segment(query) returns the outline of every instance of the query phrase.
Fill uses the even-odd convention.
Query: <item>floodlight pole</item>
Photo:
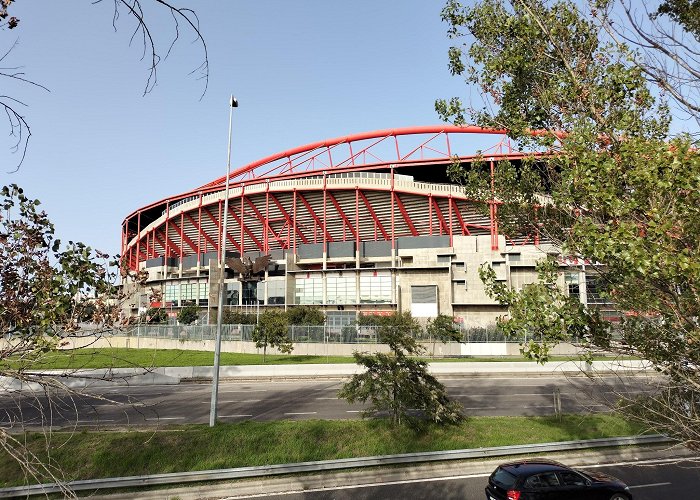
[[[209,426],[212,427],[216,424],[218,394],[219,376],[221,345],[223,310],[225,290],[225,262],[226,236],[228,217],[229,193],[229,186],[231,166],[232,111],[234,107],[238,107],[238,102],[232,94],[230,98],[227,167],[224,206],[224,211],[223,224],[219,249],[219,287],[217,317],[217,322],[212,389]]]

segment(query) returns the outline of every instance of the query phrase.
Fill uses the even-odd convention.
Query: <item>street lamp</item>
[[[230,96],[228,146],[226,184],[225,189],[224,212],[223,227],[221,233],[221,238],[219,248],[219,290],[217,316],[217,325],[215,346],[214,367],[209,424],[212,428],[216,423],[218,395],[219,375],[222,331],[223,309],[225,290],[225,263],[226,235],[228,218],[229,190],[231,163],[232,112],[234,107],[238,107],[238,100],[232,95]]]

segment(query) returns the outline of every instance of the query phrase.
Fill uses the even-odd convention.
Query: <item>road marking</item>
[[[252,417],[252,415],[246,414],[240,414],[238,415],[219,415],[220,418],[241,418]]]
[[[144,419],[147,421],[169,420],[183,419],[187,418],[183,416],[178,416],[180,417],[160,417],[152,419]]]
[[[662,482],[658,483],[654,483],[638,485],[628,486],[629,489],[638,488],[654,487],[671,485],[673,483],[669,482]]]
[[[284,415],[310,415],[317,414],[317,412],[292,412],[288,413],[284,413]]]
[[[314,399],[321,400],[337,400],[340,398],[334,397],[318,397]]]
[[[241,390],[230,390],[220,389],[219,392],[243,393],[258,392],[268,392],[268,390],[264,389]]]
[[[436,482],[476,478],[482,478],[489,477],[491,473],[484,473],[480,474],[476,474],[440,477],[436,478],[430,478],[395,481],[390,481],[353,485],[317,488],[274,493],[279,496],[297,495],[301,493],[318,492],[324,491],[325,492],[331,491],[346,490],[368,488],[374,488],[380,486],[421,483]],[[268,497],[270,493],[261,493],[248,495],[227,497],[221,500],[227,500],[253,498]]]
[[[96,420],[77,420],[76,423],[84,423],[93,424],[103,422],[113,422],[116,420],[110,419],[98,419]]]
[[[360,413],[363,411],[361,410],[349,410],[345,412],[349,413]]]
[[[548,393],[531,393],[519,394],[521,393],[513,394],[461,394],[451,395],[454,397],[497,397],[501,398],[508,397],[533,396],[541,396],[552,397],[552,393],[550,392]],[[567,393],[561,393],[561,396],[567,396]]]
[[[484,407],[465,407],[462,409],[467,410],[479,410],[492,409],[496,409],[497,407],[490,406],[486,406]]]
[[[224,401],[220,401],[220,403],[224,404],[229,403],[233,404],[234,403],[253,403],[263,401],[259,399],[253,399],[251,400],[234,400]]]

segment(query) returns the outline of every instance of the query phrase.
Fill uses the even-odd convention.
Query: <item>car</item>
[[[485,492],[486,500],[633,500],[628,487],[618,479],[602,473],[576,470],[554,461],[546,460],[520,460],[499,465],[490,476]]]

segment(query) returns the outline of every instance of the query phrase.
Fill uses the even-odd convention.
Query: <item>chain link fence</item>
[[[288,336],[292,343],[337,343],[360,344],[375,344],[380,343],[378,326],[348,325],[341,327],[317,326],[304,326],[294,325],[289,327]],[[217,327],[213,325],[135,325],[123,331],[113,333],[135,337],[201,341],[215,340]],[[469,328],[461,329],[463,336],[461,342],[467,343],[507,342],[517,343],[523,340],[507,338],[501,331],[495,328]],[[222,341],[251,341],[255,325],[236,324],[223,324],[222,329]],[[435,340],[424,331],[415,337],[420,341],[429,342]]]

